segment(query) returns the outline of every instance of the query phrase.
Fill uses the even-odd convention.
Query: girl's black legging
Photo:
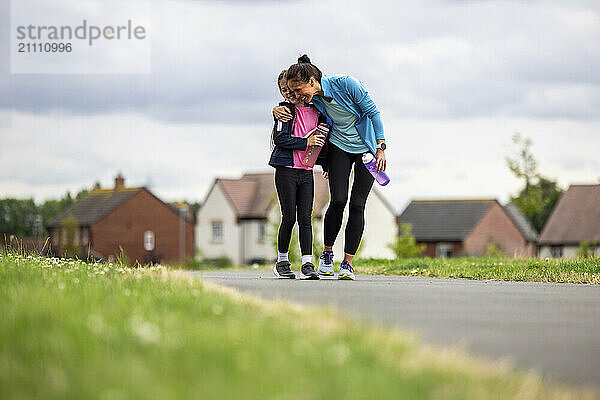
[[[288,252],[291,238],[292,230],[297,218],[299,229],[299,238],[302,255],[308,255],[312,254],[312,227],[311,220],[314,192],[314,180],[312,170],[307,170],[277,166],[275,174],[275,184],[279,199],[282,214],[282,218],[278,234],[278,252],[283,253]]]
[[[345,239],[344,252],[352,255],[356,254],[364,228],[364,213],[365,205],[373,184],[374,179],[362,162],[362,154],[354,154],[346,152],[329,142],[328,147],[327,162],[329,173],[330,203],[324,218],[324,245],[333,246],[342,224],[343,214],[348,198],[350,172],[354,164],[354,178],[349,207],[349,216],[345,231]]]

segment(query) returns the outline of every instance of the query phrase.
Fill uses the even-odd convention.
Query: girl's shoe
[[[296,275],[291,271],[290,267],[291,265],[289,261],[280,261],[275,264],[273,271],[276,277],[280,278],[295,279]]]
[[[304,278],[305,279],[316,280],[320,279],[316,272],[315,271],[314,266],[311,262],[307,262],[301,266],[301,274]]]
[[[340,269],[340,270],[338,274],[338,279],[341,280],[355,280],[355,276],[354,271],[352,265],[345,260],[341,262]]]
[[[333,252],[323,252],[321,256],[320,255],[319,266],[317,272],[318,275],[327,276],[333,276],[335,275],[333,267]]]

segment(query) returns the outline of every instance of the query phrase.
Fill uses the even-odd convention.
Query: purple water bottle
[[[369,152],[365,152],[362,157],[363,162],[368,171],[372,174],[375,179],[381,186],[385,186],[390,182],[390,178],[387,175],[383,170],[378,172],[376,166],[377,162],[374,156]]]

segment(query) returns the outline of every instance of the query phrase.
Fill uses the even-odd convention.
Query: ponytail
[[[318,81],[320,84],[322,75],[321,71],[315,66],[311,62],[309,57],[305,54],[298,58],[298,62],[290,66],[287,71],[286,75],[287,81],[297,81],[305,83],[309,82],[311,77]]]

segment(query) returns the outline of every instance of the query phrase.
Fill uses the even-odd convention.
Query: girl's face
[[[294,94],[298,98],[302,101],[307,103],[311,101],[313,96],[319,93],[321,88],[317,81],[312,76],[308,82],[302,82],[295,80],[288,80],[287,84],[289,88]]]
[[[288,86],[285,80],[281,80],[279,83],[279,87],[281,95],[283,96],[285,100],[286,100],[294,105],[296,105],[300,103],[303,103]]]

